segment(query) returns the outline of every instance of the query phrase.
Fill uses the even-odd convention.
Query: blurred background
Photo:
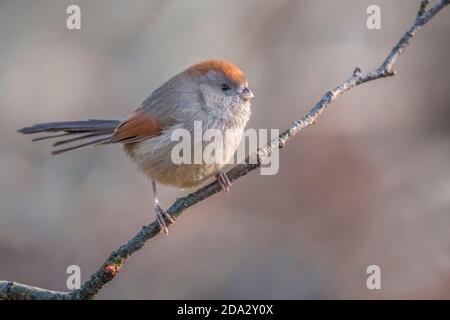
[[[376,68],[415,18],[419,1],[359,1],[239,0],[225,1],[176,1],[120,0],[70,1],[43,0],[37,1],[0,1],[0,278],[56,290],[66,290],[66,267],[75,264],[81,267],[84,282],[111,252],[153,219],[151,184],[117,146],[82,150],[52,157],[49,143],[31,143],[31,138],[14,132],[19,128],[41,122],[95,118],[120,119],[136,108],[152,90],[185,67],[209,58],[226,58],[238,64],[246,73],[255,96],[250,128],[284,128],[307,112],[325,92],[349,76],[357,65],[364,71]],[[157,236],[129,260],[118,277],[97,296],[101,299],[207,299],[450,298],[450,94],[449,85],[450,63],[450,9],[445,9],[420,31],[396,66],[398,76],[361,85],[333,103],[316,125],[299,134],[280,154],[280,172],[274,176],[261,176],[257,171],[235,182],[230,195],[219,194],[186,211],[170,229],[170,236]],[[65,9],[72,3],[81,6],[82,30],[67,30]],[[381,30],[366,29],[366,8],[373,3],[381,6]],[[381,290],[366,289],[366,268],[373,263],[381,267]],[[163,186],[158,194],[166,207],[186,191]]]

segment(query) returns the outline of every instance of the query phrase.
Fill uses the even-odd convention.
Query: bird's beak
[[[252,92],[248,87],[244,87],[240,93],[240,97],[245,101],[248,101],[254,98],[254,94]]]

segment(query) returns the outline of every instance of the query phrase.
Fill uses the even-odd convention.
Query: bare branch
[[[19,300],[57,300],[70,299],[70,292],[63,292],[48,290],[22,284],[17,283],[12,281],[0,281],[0,299]]]
[[[256,154],[250,155],[243,164],[235,165],[227,174],[228,178],[233,181],[260,167],[261,159],[270,155],[273,149],[282,148],[298,133],[316,122],[321,113],[337,98],[349,90],[363,83],[396,75],[393,67],[399,57],[419,29],[450,3],[450,0],[440,0],[430,9],[426,12],[427,0],[423,0],[420,5],[419,11],[414,22],[394,47],[378,69],[363,74],[359,68],[355,69],[352,75],[333,89],[324,94],[312,109],[302,118],[293,122],[280,136],[274,139],[267,145],[259,149]],[[147,241],[160,233],[160,228],[158,222],[152,222],[141,229],[135,236],[112,253],[101,267],[83,284],[81,288],[72,292],[60,292],[37,288],[8,281],[0,281],[0,299],[91,299],[110,281],[117,275],[128,257],[143,247]],[[188,208],[220,191],[220,185],[215,181],[190,194],[176,200],[168,210],[169,214],[175,219],[179,216]],[[172,222],[166,221],[167,226]]]

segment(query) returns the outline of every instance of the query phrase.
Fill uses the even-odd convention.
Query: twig
[[[418,14],[417,16],[419,17],[423,15],[425,13],[427,5],[429,4],[429,0],[422,0],[420,4],[420,5],[419,9]]]
[[[227,174],[228,178],[233,181],[260,167],[263,158],[268,157],[274,148],[282,148],[298,133],[316,122],[321,113],[337,98],[349,90],[366,82],[395,75],[393,67],[399,56],[404,50],[418,30],[437,14],[441,10],[450,3],[450,0],[440,0],[429,10],[425,12],[428,1],[423,0],[420,5],[420,9],[414,22],[394,47],[378,69],[362,74],[359,68],[355,69],[352,75],[332,90],[325,93],[316,105],[302,118],[294,122],[278,137],[274,139],[267,145],[259,149],[256,154],[250,155],[243,164],[235,165]],[[128,257],[143,247],[147,241],[160,233],[160,228],[158,222],[152,222],[141,229],[135,236],[112,253],[105,262],[79,289],[72,292],[60,292],[37,288],[9,281],[0,281],[0,299],[91,299],[109,282],[117,275]],[[219,184],[215,181],[188,195],[176,200],[168,210],[169,214],[175,219],[179,216],[188,208],[220,191]],[[170,221],[165,222],[169,225]]]
[[[0,299],[19,300],[59,300],[70,299],[71,292],[62,292],[49,290],[17,283],[12,281],[0,281]]]

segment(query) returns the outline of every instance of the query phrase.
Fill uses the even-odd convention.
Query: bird
[[[167,234],[168,230],[166,220],[173,224],[174,220],[162,206],[157,197],[157,183],[180,188],[192,188],[215,176],[223,192],[230,192],[231,182],[222,170],[225,165],[234,155],[242,139],[247,124],[251,115],[251,103],[254,97],[244,73],[238,66],[227,60],[217,60],[211,59],[193,65],[169,79],[145,98],[141,105],[122,120],[91,119],[79,121],[68,121],[41,123],[23,128],[17,131],[24,134],[46,133],[48,135],[37,137],[33,141],[56,139],[52,147],[61,147],[52,151],[53,156],[89,146],[100,146],[121,144],[127,155],[136,163],[138,168],[151,179],[154,201],[153,206],[159,228]],[[204,131],[210,129],[217,130],[221,133],[232,132],[223,136],[223,145],[225,151],[224,161],[210,163],[203,160],[198,163],[175,163],[172,158],[172,150],[178,142],[171,138],[175,131],[182,129],[193,135],[196,121]],[[192,147],[195,142],[191,139]],[[206,145],[204,140],[201,145]]]

